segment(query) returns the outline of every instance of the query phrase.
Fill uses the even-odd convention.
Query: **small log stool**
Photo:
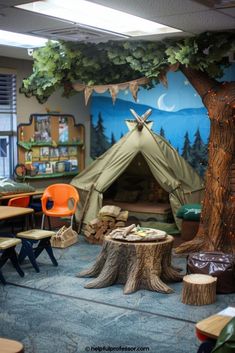
[[[21,277],[23,277],[24,273],[20,267],[19,264],[15,250],[15,246],[20,243],[22,243],[20,239],[4,237],[0,237],[0,252],[2,252],[2,255],[0,259],[0,281],[4,284],[6,284],[6,281],[1,271],[1,269],[7,261],[9,259],[14,267]]]
[[[22,343],[18,342],[18,341],[6,339],[4,338],[0,338],[0,353],[24,353],[24,349]]]
[[[197,274],[191,274],[183,277],[182,301],[184,304],[197,305],[206,305],[214,303],[216,300],[216,286],[217,278],[213,277],[209,275]]]
[[[22,247],[19,256],[19,261],[21,264],[27,255],[29,259],[36,272],[40,272],[39,267],[36,261],[36,259],[41,253],[44,249],[45,249],[49,256],[54,266],[58,266],[57,260],[55,258],[52,249],[50,241],[51,236],[56,234],[54,233],[56,232],[46,230],[36,229],[30,229],[32,230],[25,231],[18,233],[17,232],[17,237],[22,239]],[[33,244],[36,244],[34,243],[38,243],[37,247],[33,249]]]

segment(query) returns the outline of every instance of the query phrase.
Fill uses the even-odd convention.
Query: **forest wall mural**
[[[109,93],[99,94],[93,94],[91,102],[91,157],[94,159],[103,153],[128,132],[125,122],[126,119],[134,119],[129,109],[134,109],[140,116],[151,107],[152,113],[148,120],[154,121],[152,130],[162,136],[171,143],[174,148],[193,166],[202,177],[207,167],[207,147],[210,128],[210,122],[205,108],[200,97],[184,75],[180,72],[168,73],[168,88],[160,84],[149,90],[140,87],[138,94],[138,99],[136,103],[128,90],[119,92],[119,94],[114,105]],[[235,81],[235,63],[227,69],[221,81]]]

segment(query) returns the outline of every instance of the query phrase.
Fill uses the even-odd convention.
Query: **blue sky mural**
[[[162,128],[164,131],[165,137],[182,155],[185,138],[185,134],[188,133],[190,143],[193,144],[196,132],[199,128],[201,138],[204,144],[207,144],[210,127],[210,122],[205,108],[200,97],[184,75],[180,72],[171,72],[167,74],[168,82],[168,89],[160,84],[149,90],[141,88],[138,93],[138,99],[136,103],[128,90],[120,91],[114,106],[108,92],[101,94],[93,94],[91,104],[92,124],[96,126],[100,116],[103,121],[103,132],[109,142],[113,139],[116,141],[128,131],[125,123],[125,119],[134,119],[129,109],[133,109],[141,116],[147,109],[152,108],[152,113],[148,120],[154,120],[153,129],[154,132],[159,133]],[[227,81],[235,81],[235,63],[225,71],[224,77],[220,80]]]

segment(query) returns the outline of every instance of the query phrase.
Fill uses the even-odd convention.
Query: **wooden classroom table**
[[[166,239],[159,241],[149,241],[133,242],[121,240],[115,240],[108,236],[105,237],[102,250],[95,263],[92,267],[79,273],[77,277],[97,277],[86,285],[85,288],[100,288],[110,286],[115,283],[124,284],[124,294],[132,293],[140,289],[146,289],[163,293],[170,293],[174,291],[162,281],[181,281],[183,276],[179,274],[179,269],[175,268],[171,263],[171,252],[173,244],[173,236],[167,235]]]
[[[225,326],[225,325],[234,317],[216,314],[200,321],[196,324],[196,330],[200,333],[210,338],[217,339],[220,334],[220,333]]]
[[[43,195],[44,189],[39,189],[31,192],[21,193],[15,193],[4,195],[0,197],[0,203],[5,200],[6,201],[7,199],[7,201],[12,198],[26,196],[38,196]]]
[[[32,214],[33,214],[34,210],[31,208],[16,207],[8,206],[0,206],[0,221],[2,220],[6,220],[12,218],[14,218],[20,216],[26,216]]]

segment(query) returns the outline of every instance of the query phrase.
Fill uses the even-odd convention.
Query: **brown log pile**
[[[97,244],[102,244],[105,235],[107,235],[114,229],[122,227],[125,227],[128,216],[128,211],[122,210],[117,206],[107,205],[102,207],[99,212],[97,218],[88,223],[85,228],[84,235],[86,236],[86,240],[90,243]]]

